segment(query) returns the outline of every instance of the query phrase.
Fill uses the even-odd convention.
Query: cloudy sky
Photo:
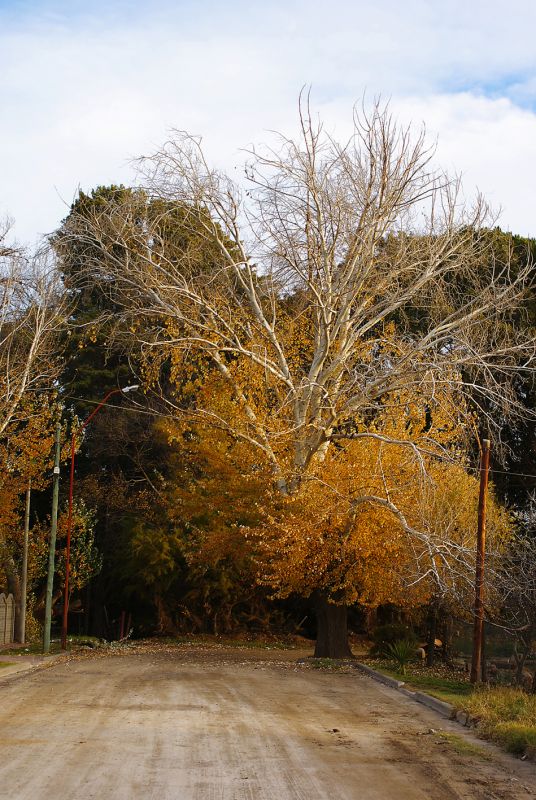
[[[501,227],[536,237],[534,190],[536,183],[536,2],[532,0],[328,0],[225,0],[155,0],[151,2],[55,0],[0,0],[0,215],[15,217],[17,238],[26,242],[54,229],[65,214],[78,189],[132,180],[131,158],[154,149],[174,126],[203,136],[211,160],[230,170],[241,163],[240,147],[269,140],[271,129],[292,132],[296,123],[297,98],[301,85],[312,85],[313,104],[331,131],[343,138],[348,131],[352,105],[363,96],[383,95],[402,119],[426,124],[431,140],[438,138],[437,164],[462,174],[468,196],[478,186],[501,214]]]

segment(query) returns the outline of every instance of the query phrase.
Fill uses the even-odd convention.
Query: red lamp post
[[[97,406],[85,421],[79,430],[72,436],[71,447],[71,458],[68,515],[66,553],[66,565],[62,624],[61,637],[61,649],[67,650],[68,609],[69,601],[70,551],[72,523],[73,499],[74,475],[76,444],[76,438],[78,433],[84,430],[93,418],[98,412],[107,402],[110,397],[117,393],[127,393],[138,388],[138,384],[121,388],[112,389]]]

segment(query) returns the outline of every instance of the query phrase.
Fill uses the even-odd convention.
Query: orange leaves
[[[439,591],[460,594],[471,568],[470,544],[476,522],[476,481],[463,469],[468,414],[453,378],[445,367],[441,381],[428,370],[422,356],[401,338],[393,322],[384,324],[381,339],[357,341],[352,358],[358,375],[383,369],[388,376],[391,361],[408,357],[407,370],[416,380],[403,381],[353,411],[329,402],[329,393],[314,386],[293,398],[291,389],[276,380],[260,361],[230,353],[211,361],[207,350],[191,359],[185,350],[169,348],[176,390],[185,416],[163,425],[178,468],[166,491],[169,518],[186,532],[178,547],[190,567],[207,568],[232,562],[282,597],[295,593],[305,597],[318,590],[340,603],[420,605]],[[310,309],[287,320],[277,333],[295,381],[306,373],[314,348]],[[509,519],[491,502],[492,528],[501,536],[509,536]],[[341,373],[334,381],[353,380]],[[263,333],[255,345],[261,354]],[[343,420],[326,424],[325,419]],[[299,304],[299,297],[287,300]]]
[[[405,556],[405,542],[401,525],[391,512],[375,503],[372,498],[385,498],[386,494],[400,502],[406,496],[407,468],[404,458],[400,464],[394,462],[395,448],[374,440],[361,440],[347,443],[339,449],[330,448],[323,462],[316,465],[315,472],[303,481],[295,495],[276,505],[270,518],[252,535],[258,546],[263,580],[284,596],[294,592],[307,596],[318,588],[343,602],[376,605],[383,602],[395,602],[402,597],[402,586],[396,568]]]
[[[0,461],[2,468],[0,479],[0,545],[8,549],[18,545],[22,536],[22,524],[21,517],[24,495],[30,480],[34,489],[41,489],[49,479],[52,463],[52,453],[54,434],[54,417],[56,413],[55,398],[46,394],[26,396],[22,399],[17,417],[13,419],[0,440]]]
[[[326,457],[302,483],[294,495],[274,504],[272,511],[250,535],[256,546],[261,579],[282,597],[294,593],[306,596],[319,589],[341,603],[358,603],[372,607],[386,603],[408,606],[420,605],[439,591],[461,598],[470,584],[472,572],[472,548],[476,526],[478,481],[461,466],[420,454],[402,443],[387,443],[374,438],[363,438],[341,443],[340,447],[328,449]],[[489,506],[490,541],[502,541],[512,533],[508,514],[497,505],[491,496]]]

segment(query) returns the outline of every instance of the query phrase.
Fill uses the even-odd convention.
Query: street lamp
[[[126,393],[138,389],[139,385],[133,385],[122,388],[118,388],[111,390],[97,406],[82,425],[80,429],[73,434],[71,444],[71,459],[67,532],[66,555],[66,565],[62,624],[61,637],[61,649],[67,650],[67,638],[68,616],[70,564],[70,550],[72,523],[74,472],[76,444],[76,438],[79,432],[83,431],[98,412],[107,402],[110,397],[118,393]]]

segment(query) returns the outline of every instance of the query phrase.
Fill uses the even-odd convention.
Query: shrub
[[[407,626],[400,623],[381,625],[375,628],[372,635],[373,645],[370,652],[374,655],[384,655],[389,656],[388,649],[389,645],[402,641],[407,642],[412,644],[414,653],[417,647],[417,638],[413,630]]]
[[[416,650],[414,641],[402,639],[386,645],[386,655],[391,659],[395,661],[402,675],[406,675],[406,666],[411,660],[415,658]]]

